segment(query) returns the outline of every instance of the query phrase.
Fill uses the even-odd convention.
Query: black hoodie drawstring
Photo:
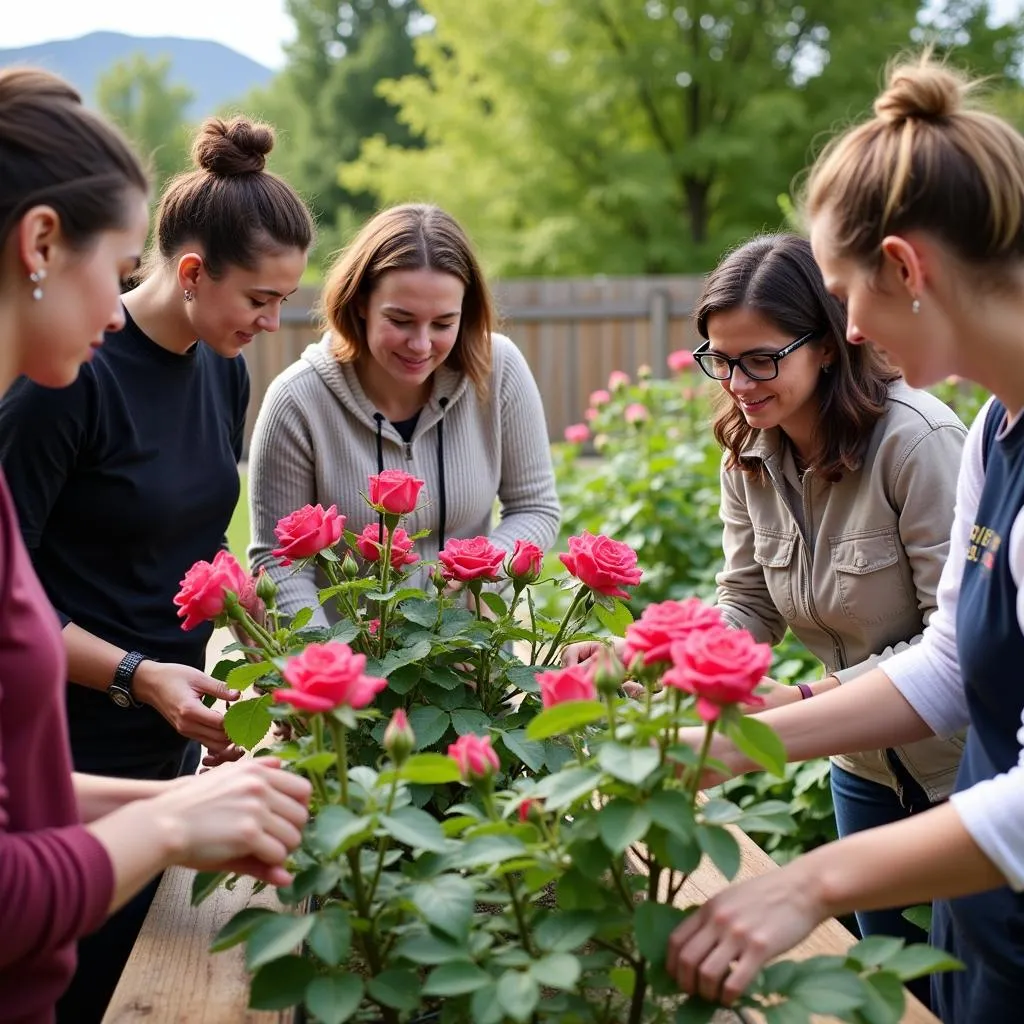
[[[439,550],[443,549],[445,545],[446,519],[446,492],[444,454],[444,413],[449,400],[445,397],[438,400],[442,414],[438,424],[438,434],[437,453],[439,484]]]
[[[384,471],[383,453],[382,425],[385,418],[383,414],[379,412],[374,412],[373,417],[376,422],[376,438],[377,470],[378,474]],[[379,519],[379,539],[383,544],[385,527],[384,520],[384,514],[380,512]]]

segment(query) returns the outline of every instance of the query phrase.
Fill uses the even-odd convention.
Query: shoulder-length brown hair
[[[434,205],[408,204],[387,209],[374,216],[340,255],[328,274],[320,302],[324,326],[332,331],[334,356],[341,362],[354,362],[367,351],[366,322],[360,313],[382,277],[390,271],[428,269],[455,275],[465,287],[459,333],[446,363],[468,377],[481,401],[487,396],[492,370],[491,334],[496,320],[493,301],[468,237],[454,218]]]
[[[821,337],[812,343],[834,351],[830,372],[819,375],[816,397],[819,404],[818,446],[806,467],[829,480],[839,480],[843,474],[860,468],[871,429],[884,412],[888,386],[900,376],[868,345],[850,345],[845,342],[847,320],[844,306],[827,292],[808,241],[792,234],[758,236],[727,255],[707,279],[696,309],[696,326],[702,338],[709,339],[709,322],[714,315],[742,308],[756,312],[792,338],[818,331]],[[764,480],[764,466],[758,461],[745,461],[739,456],[754,441],[759,431],[749,426],[734,402],[722,393],[713,424],[714,435],[727,454],[726,468],[738,467]]]

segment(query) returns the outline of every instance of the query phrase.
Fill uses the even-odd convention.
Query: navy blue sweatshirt
[[[200,341],[182,356],[156,345],[128,316],[123,330],[106,334],[104,344],[70,387],[53,391],[21,378],[0,403],[0,456],[36,572],[61,618],[127,650],[137,650],[156,659],[202,668],[212,625],[183,632],[172,601],[182,577],[196,560],[211,560],[221,546],[239,494],[238,466],[250,386],[243,358],[223,359]],[[68,681],[67,698],[72,751],[78,770],[146,775],[146,768],[182,754],[186,741],[153,708],[120,709],[105,693]]]

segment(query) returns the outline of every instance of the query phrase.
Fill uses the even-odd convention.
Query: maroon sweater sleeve
[[[67,665],[59,623],[34,572],[20,536],[6,484],[0,474],[0,1006],[15,1019],[46,1020],[73,973],[75,938],[97,927],[105,917],[113,891],[113,868],[105,849],[79,822],[72,780],[64,697]]]

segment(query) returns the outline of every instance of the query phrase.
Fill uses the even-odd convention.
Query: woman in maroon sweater
[[[54,1004],[73,973],[75,939],[93,929],[155,875],[171,864],[247,871],[273,884],[285,884],[289,876],[281,865],[300,839],[309,793],[307,782],[266,759],[225,766],[201,776],[167,782],[132,781],[72,774],[63,695],[67,669],[60,625],[31,567],[5,482],[0,474],[0,1021],[39,1024],[52,1020]],[[137,267],[147,230],[147,179],[121,135],[82,106],[78,94],[61,80],[39,70],[0,71],[0,395],[22,374],[50,388],[69,385],[106,331],[123,327],[119,281]]]

